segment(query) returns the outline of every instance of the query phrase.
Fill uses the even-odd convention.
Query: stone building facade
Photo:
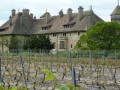
[[[72,50],[76,44],[82,34],[86,32],[86,30],[97,22],[99,22],[103,21],[100,17],[96,15],[92,9],[88,10],[89,11],[84,11],[84,7],[80,6],[77,13],[73,13],[71,8],[68,9],[66,14],[64,14],[62,10],[58,13],[60,14],[56,16],[51,16],[49,12],[45,12],[38,20],[32,13],[30,13],[28,9],[23,9],[23,11],[21,12],[16,13],[16,11],[14,8],[12,11],[8,21],[3,24],[0,28],[0,50],[3,51],[7,50],[8,49],[6,45],[7,41],[9,41],[12,35],[13,36],[17,36],[17,39],[18,37],[20,41],[24,42],[25,37],[29,36],[30,35],[38,35],[43,34],[50,37],[52,43],[54,43],[55,48],[52,50],[57,51]],[[111,15],[111,19],[114,20],[119,20],[119,13],[116,14],[114,11]],[[120,11],[119,6],[115,7]]]
[[[114,10],[111,14],[111,21],[115,21],[119,23],[120,23],[120,6],[118,5],[117,5]]]

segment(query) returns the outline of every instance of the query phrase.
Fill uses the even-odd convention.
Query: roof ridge
[[[16,14],[16,16],[13,28],[12,33],[14,33],[17,22],[18,17],[19,19],[19,14],[20,13]]]

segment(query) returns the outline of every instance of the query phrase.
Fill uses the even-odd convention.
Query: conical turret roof
[[[111,16],[114,15],[120,15],[120,6],[118,5],[117,5],[113,12],[112,11]]]

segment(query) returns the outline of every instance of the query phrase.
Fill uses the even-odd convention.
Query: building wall
[[[50,39],[53,44],[54,42],[54,46],[55,45],[53,50],[54,52],[61,51],[72,50],[76,44],[77,42],[80,38],[80,36],[84,33],[82,32],[71,32],[67,33],[55,33],[47,35],[45,36],[49,36]],[[0,36],[0,51],[4,51],[4,52],[8,50],[10,49],[4,44],[7,43],[9,44],[10,42],[11,35],[7,35],[9,36]],[[14,36],[19,40],[19,44],[18,44],[21,49],[22,49],[24,43],[25,37],[26,36],[16,35]],[[61,47],[60,44],[61,41],[65,42],[65,48],[63,49],[59,48]],[[2,43],[3,42],[5,43]]]
[[[55,46],[56,47],[52,50],[56,52],[59,51],[72,50],[76,44],[77,42],[80,38],[80,36],[84,33],[82,32],[68,32],[70,33],[65,33],[51,34],[48,36],[50,37],[52,44],[53,42]],[[61,41],[65,41],[66,45],[66,48],[64,49],[60,49],[60,43]],[[66,35],[65,36],[65,34],[66,34]]]
[[[114,15],[112,16],[111,17],[111,21],[115,21],[119,23],[120,23],[120,15]]]

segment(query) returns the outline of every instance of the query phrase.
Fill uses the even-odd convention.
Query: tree
[[[80,38],[77,43],[75,47],[75,49],[80,49],[78,48],[83,49],[87,49],[87,48],[86,35],[87,34],[84,34],[80,36]]]
[[[100,22],[98,23],[97,23],[87,30],[86,35],[85,33],[84,38],[86,38],[84,42],[81,40],[83,40],[82,38],[78,41],[76,46],[79,46],[76,48],[82,48],[77,44],[81,43],[82,44],[86,42],[87,43],[87,47],[90,49],[96,49],[105,50],[109,50],[107,51],[114,49],[120,49],[120,25],[116,22]],[[81,37],[83,37],[82,35]]]
[[[20,50],[19,45],[19,43],[18,45],[19,41],[16,36],[11,36],[9,45],[8,46],[10,50],[17,50],[17,52],[19,48]]]
[[[54,46],[50,41],[49,37],[47,37],[44,35],[40,35],[36,36],[38,35],[32,35],[34,36],[30,36],[26,39],[26,43],[24,45],[24,49],[32,49],[37,51],[41,49],[42,50],[50,50],[54,48]]]

